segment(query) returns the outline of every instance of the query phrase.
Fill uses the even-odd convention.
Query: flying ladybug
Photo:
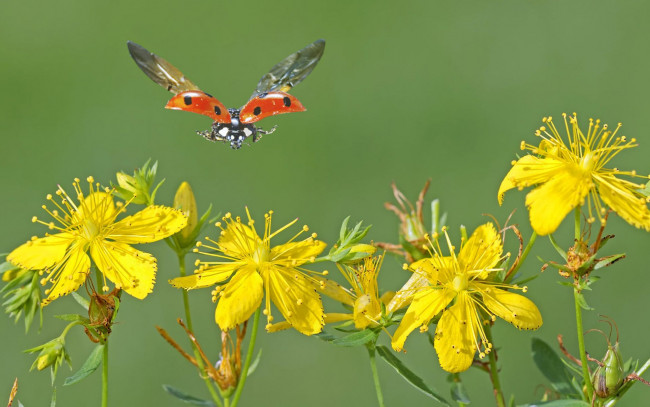
[[[174,94],[164,108],[168,109],[189,111],[210,117],[214,121],[209,131],[197,131],[198,134],[211,141],[229,142],[232,149],[239,149],[249,137],[254,143],[264,135],[274,132],[277,125],[267,131],[255,126],[256,122],[267,117],[279,114],[306,111],[304,107],[297,98],[287,92],[309,75],[323,55],[325,44],[324,39],[319,39],[282,60],[261,78],[248,102],[240,108],[227,108],[218,100],[209,94],[200,90],[195,84],[185,77],[181,71],[162,58],[150,52],[143,47],[130,41],[127,42],[129,52],[136,63],[145,74],[155,82]]]

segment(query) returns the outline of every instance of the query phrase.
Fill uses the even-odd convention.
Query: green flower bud
[[[195,233],[193,233],[198,223],[198,216],[196,200],[189,182],[183,182],[176,192],[174,199],[174,207],[181,210],[182,212],[188,219],[186,227],[181,230],[178,235],[180,243],[184,246],[188,243],[194,243],[187,240]]]
[[[44,369],[51,365],[54,377],[59,366],[61,365],[63,361],[68,359],[67,353],[64,346],[65,345],[64,334],[44,344],[31,349],[24,351],[30,353],[40,352],[37,358],[31,366],[30,370],[37,368],[39,371]]]
[[[610,344],[601,365],[595,370],[592,379],[595,393],[602,398],[607,398],[615,395],[625,380],[625,374],[624,367],[618,348],[618,342],[613,346]]]
[[[129,175],[123,172],[118,172],[116,175],[117,185],[113,185],[116,191],[116,195],[123,199],[132,203],[139,204],[153,205],[156,192],[164,180],[159,183],[154,187],[154,183],[157,171],[157,162],[150,166],[148,161],[140,168],[135,170],[133,175]]]

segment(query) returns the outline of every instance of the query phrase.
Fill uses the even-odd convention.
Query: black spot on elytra
[[[217,106],[215,104],[214,109],[214,111],[216,115],[221,115],[221,109]]]
[[[184,101],[185,105],[189,106],[190,105],[192,104],[192,97],[190,96],[184,96]]]
[[[253,114],[256,116],[258,116],[261,112],[261,107],[258,106],[254,108]]]
[[[283,99],[283,102],[286,107],[290,107],[291,105],[291,99],[288,97],[286,95]]]

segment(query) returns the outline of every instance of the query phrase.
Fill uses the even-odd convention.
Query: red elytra
[[[226,107],[214,97],[202,91],[191,90],[179,93],[170,99],[164,108],[175,110],[181,110],[196,113],[210,117],[216,122],[221,123],[231,123],[231,116]]]
[[[301,112],[306,110],[297,98],[287,93],[281,92],[271,92],[258,95],[250,100],[240,111],[240,118],[241,122],[246,124],[253,123],[270,116],[287,113],[296,112]]]

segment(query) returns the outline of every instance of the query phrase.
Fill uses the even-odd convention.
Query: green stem
[[[587,401],[592,400],[594,392],[593,384],[592,384],[588,367],[584,339],[584,332],[582,316],[582,309],[580,305],[580,298],[581,294],[577,287],[574,287],[574,302],[576,317],[576,324],[579,348],[580,360],[581,360],[583,377],[584,384],[587,392]],[[579,206],[575,208],[574,215],[574,236],[576,241],[579,241],[581,237],[581,212]]]
[[[584,333],[582,317],[582,309],[580,305],[579,296],[581,295],[577,288],[574,287],[574,298],[576,314],[577,335],[578,335],[579,352],[582,366],[583,379],[587,390],[587,401],[592,400],[594,390],[590,377],[585,348],[584,339]]]
[[[102,375],[102,400],[101,407],[108,407],[108,340],[103,345],[103,352]]]
[[[371,370],[373,375],[373,379],[379,406],[384,407],[384,401],[376,365],[376,353],[374,345],[372,347],[368,346],[367,348],[370,360]]]
[[[581,236],[581,226],[580,228],[581,215],[580,206],[579,206],[575,208],[574,217],[574,237],[576,241],[580,240]]]
[[[491,352],[488,353],[490,369],[490,376],[493,388],[493,392],[495,397],[497,406],[500,407],[505,407],[506,405],[500,383],[497,364],[496,355],[496,348],[494,345],[491,333],[491,329],[490,325],[485,325],[485,332],[488,342],[492,345]]]
[[[253,325],[251,335],[248,346],[245,362],[242,370],[240,376],[234,395],[231,407],[236,407],[242,392],[248,373],[249,368],[252,361],[258,328],[260,316],[261,312],[260,311],[261,307],[256,310],[253,320]]]
[[[200,374],[203,378],[207,388],[213,400],[217,406],[222,407],[223,405],[213,383],[205,373],[205,368],[203,360],[194,342],[192,342],[192,348],[198,367]],[[186,290],[181,290],[182,292],[186,323],[187,327],[190,332],[194,332],[192,322],[188,294]],[[181,277],[186,276],[185,257],[185,253],[181,252],[178,252],[179,271]]]

